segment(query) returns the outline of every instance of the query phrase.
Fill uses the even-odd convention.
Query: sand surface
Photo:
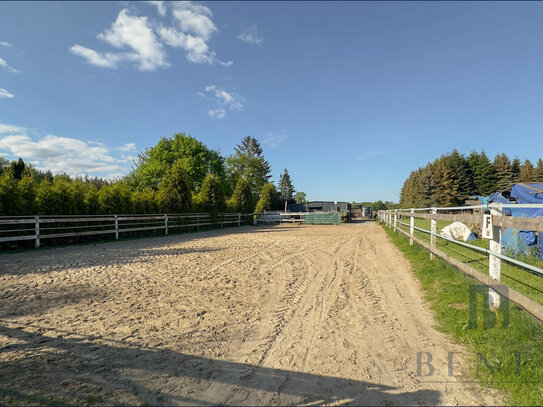
[[[447,353],[464,351],[438,330],[410,267],[379,226],[369,223],[328,226],[284,226],[243,227],[191,234],[43,250],[0,255],[0,403],[42,404],[57,400],[61,403],[199,405],[217,404],[250,405],[297,404],[415,405],[424,404],[494,404],[497,398],[462,377],[448,377]],[[432,352],[435,373],[431,377],[417,376],[417,352]],[[460,360],[453,374],[460,375],[468,366]]]

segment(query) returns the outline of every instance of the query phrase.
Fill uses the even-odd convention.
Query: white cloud
[[[263,41],[261,37],[259,37],[257,30],[257,24],[253,24],[246,30],[239,35],[238,38],[239,39],[247,43],[254,45],[259,45]]]
[[[9,133],[23,133],[27,130],[23,127],[13,125],[0,123],[0,134]]]
[[[123,58],[135,61],[141,70],[153,70],[161,66],[168,66],[162,44],[159,42],[148,23],[147,17],[137,17],[129,15],[127,9],[123,9],[119,14],[116,20],[112,25],[110,29],[98,35],[98,38],[102,39],[118,49],[126,48],[130,48],[136,52],[125,54]]]
[[[193,63],[202,63],[213,64],[216,60],[216,55],[214,51],[210,51],[208,46],[204,39],[200,37],[195,37],[190,34],[186,34],[171,27],[160,26],[157,31],[162,40],[168,45],[175,48],[183,48],[186,52],[186,58]]]
[[[19,73],[19,71],[8,64],[4,59],[0,58],[0,67],[2,67],[6,70],[13,73]]]
[[[223,108],[219,108],[217,109],[208,111],[209,116],[213,117],[214,118],[218,118],[220,119],[226,116],[226,110]]]
[[[166,14],[166,6],[164,2],[165,1],[148,1],[148,3],[155,5],[157,9],[158,14],[162,16],[165,16]]]
[[[101,67],[112,68],[116,68],[118,63],[122,58],[117,54],[108,53],[104,54],[100,54],[93,50],[82,46],[77,44],[71,47],[70,51],[75,54],[84,57],[90,64],[95,65]]]
[[[118,150],[125,152],[131,152],[136,150],[136,144],[134,143],[126,143],[119,147],[118,146]]]
[[[14,97],[15,96],[8,91],[2,88],[0,88],[0,99],[4,98],[8,98],[10,99]]]
[[[185,56],[190,62],[212,64],[217,63],[225,67],[232,66],[233,61],[222,61],[218,59],[215,52],[210,49],[207,42],[213,33],[218,31],[212,20],[212,13],[208,7],[189,2],[181,2],[147,1],[157,7],[158,14],[162,17],[166,16],[169,7],[172,11],[174,25],[166,25],[160,22],[151,21],[145,16],[138,17],[131,15],[127,9],[122,10],[110,28],[99,34],[98,38],[124,52],[114,52],[102,53],[78,44],[74,45],[70,49],[72,53],[84,57],[89,63],[100,67],[111,68],[116,68],[123,62],[133,62],[139,70],[152,71],[159,67],[169,66],[164,45],[185,50]]]
[[[139,17],[130,15],[127,9],[122,9],[117,17],[116,21],[112,23],[111,27],[98,35],[98,38],[103,40],[118,49],[128,50],[127,51],[115,53],[107,53],[103,54],[96,51],[77,44],[69,48],[72,52],[83,57],[90,63],[100,67],[115,68],[123,61],[133,62],[138,69],[144,71],[152,71],[159,67],[169,66],[163,46],[158,40],[149,23],[147,17]]]
[[[287,137],[284,130],[282,130],[278,132],[273,132],[271,131],[267,133],[263,139],[263,144],[269,145],[271,148],[275,148],[282,144],[287,138]]]
[[[173,11],[172,13],[182,31],[185,32],[190,32],[207,41],[210,37],[217,29],[215,25],[211,19],[212,15],[210,9],[204,6],[192,3],[188,1],[173,2]]]
[[[73,138],[52,136],[51,134],[36,140],[30,137],[22,127],[0,123],[0,133],[8,134],[0,138],[0,154],[7,156],[20,157],[31,162],[38,168],[44,170],[50,170],[54,173],[66,173],[73,176],[86,174],[102,176],[109,176],[113,173],[129,172],[128,165],[130,161],[124,157],[118,158],[113,156],[109,150],[102,142],[87,142]]]
[[[208,113],[211,117],[222,118],[226,116],[226,109],[233,111],[238,111],[243,110],[243,99],[239,96],[233,94],[215,85],[210,85],[205,87],[203,91],[197,93],[198,95],[205,98],[213,101],[217,104],[219,108],[214,110],[209,110]]]
[[[0,41],[0,46],[11,47],[12,45],[11,43],[4,41]]]

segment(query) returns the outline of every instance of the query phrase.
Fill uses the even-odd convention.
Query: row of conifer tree
[[[455,150],[453,152],[442,156],[434,161],[412,172],[403,185],[400,196],[400,204],[401,208],[461,205],[471,196],[487,196],[498,191],[509,191],[513,184],[521,182],[543,182],[543,159],[538,159],[535,166],[529,159],[522,161],[518,158],[511,159],[504,153],[496,155],[492,162],[484,152],[472,151],[467,157]]]

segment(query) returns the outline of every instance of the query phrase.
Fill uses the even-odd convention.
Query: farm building
[[[351,213],[351,205],[349,202],[327,201],[312,201],[301,204],[294,204],[288,205],[288,210],[292,212],[346,212]]]
[[[351,217],[354,218],[361,218],[362,216],[362,208],[361,204],[357,204],[353,203],[351,206]]]
[[[351,206],[351,218],[371,218],[372,214],[371,207],[367,206],[362,207],[362,204],[358,204],[354,203]]]
[[[341,222],[351,222],[351,205],[349,202],[327,201],[312,201],[301,204],[296,204],[288,205],[288,210],[291,212],[337,212]]]

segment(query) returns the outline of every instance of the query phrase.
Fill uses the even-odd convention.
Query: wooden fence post
[[[414,234],[414,218],[412,215],[410,218],[410,235],[413,236]],[[413,245],[413,240],[414,239],[410,238],[410,245]],[[411,212],[412,213],[414,213],[414,209],[412,207]]]
[[[119,235],[118,220],[118,215],[115,214],[114,216],[115,228],[115,239],[119,239]]]
[[[196,215],[197,219],[197,231],[199,231],[199,214]]]
[[[489,273],[491,278],[499,281],[501,277],[501,259],[495,255],[489,254]],[[501,234],[502,236],[501,227],[497,226],[493,226],[493,237],[489,243],[489,248],[491,252],[501,254],[502,249]],[[500,306],[500,295],[496,291],[489,287],[489,309],[494,310]],[[496,209],[491,209],[491,214],[493,218],[501,215],[500,211]]]
[[[241,226],[241,216],[239,212],[238,215],[238,226]]]
[[[39,220],[39,216],[36,215],[35,218],[35,233],[36,237],[35,242],[35,248],[39,248],[40,246],[40,233]]]
[[[165,221],[165,235],[168,235],[168,215],[166,214],[164,215]]]
[[[393,225],[394,231],[397,231],[397,211],[395,208],[394,213],[394,218]]]
[[[431,246],[435,248],[436,246],[437,223],[436,219],[431,218]],[[432,207],[431,212],[433,214],[437,214],[437,209]],[[434,259],[434,255],[431,251],[430,254],[430,259],[432,260]]]

